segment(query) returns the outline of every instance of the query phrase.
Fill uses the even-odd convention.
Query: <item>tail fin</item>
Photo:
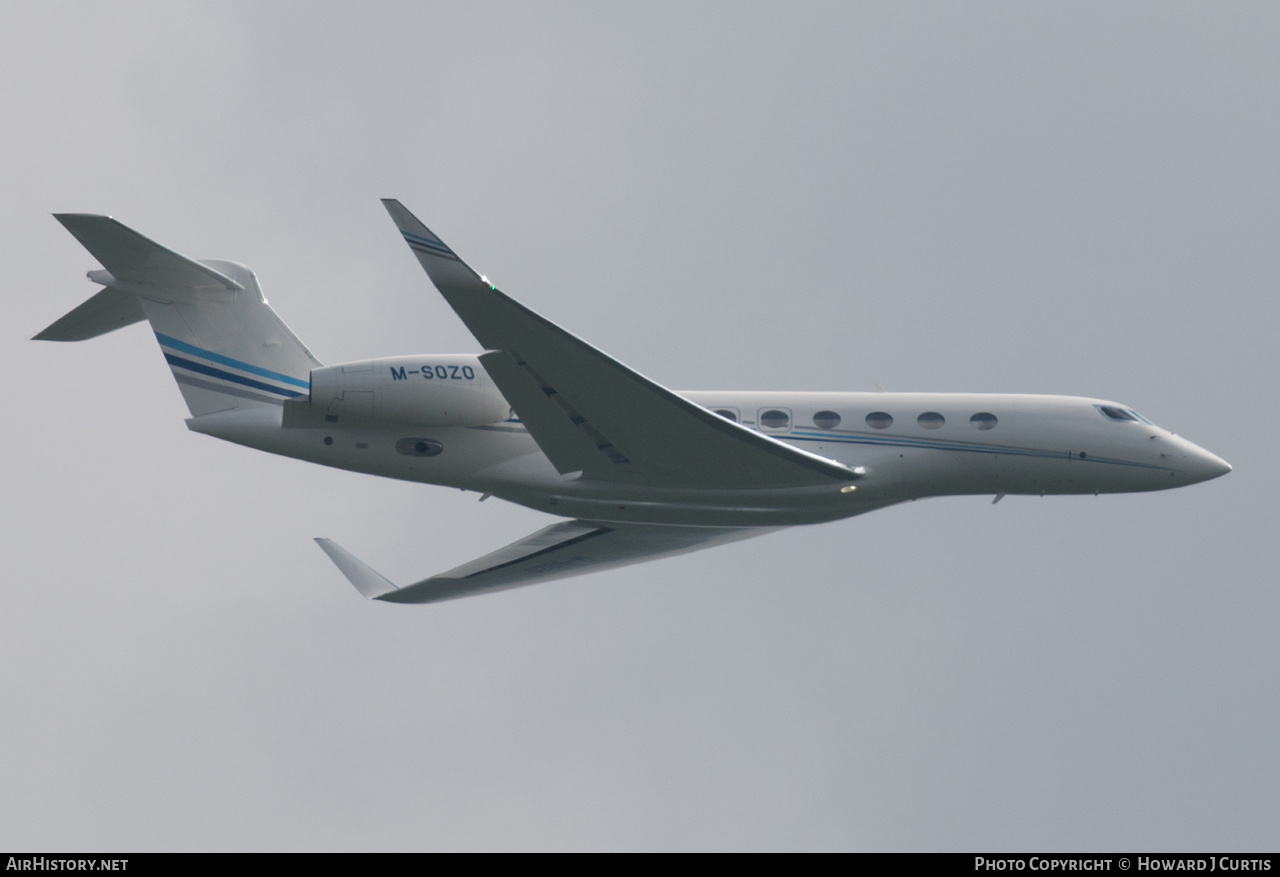
[[[251,270],[234,262],[192,260],[158,244],[109,217],[86,214],[60,214],[56,217],[107,269],[88,273],[90,279],[107,287],[35,336],[35,340],[74,341],[89,339],[145,318],[149,321],[193,417],[243,406],[278,404],[309,392],[309,370],[322,365],[269,307]]]

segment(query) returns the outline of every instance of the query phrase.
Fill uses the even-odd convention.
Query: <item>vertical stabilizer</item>
[[[107,269],[89,272],[90,279],[107,287],[34,337],[38,340],[81,341],[147,318],[193,417],[244,406],[279,405],[285,400],[308,394],[310,370],[321,364],[268,306],[252,270],[233,262],[192,260],[154,242],[109,217],[85,214],[63,214],[56,217]]]

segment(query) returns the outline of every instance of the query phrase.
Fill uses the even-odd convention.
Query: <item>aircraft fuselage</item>
[[[556,515],[606,521],[714,526],[783,526],[841,519],[908,500],[944,495],[1091,494],[1161,490],[1208,480],[1231,469],[1223,460],[1112,401],[1068,396],[988,394],[689,391],[680,395],[776,439],[865,472],[845,484],[769,490],[653,487],[641,479],[590,479],[558,473],[516,417],[488,424],[428,426],[363,419],[282,427],[281,408],[238,409],[188,420],[191,429],[267,451],[330,466],[399,479],[455,487],[497,497]],[[483,375],[483,367],[473,355],[450,357]]]

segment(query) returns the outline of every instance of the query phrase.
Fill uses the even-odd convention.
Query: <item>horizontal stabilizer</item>
[[[777,528],[714,528],[604,523],[577,520],[553,524],[494,552],[448,571],[400,589],[330,540],[316,540],[356,588],[368,598],[399,603],[430,603],[502,590],[614,568],[703,549],[768,533]]]
[[[55,218],[118,280],[164,288],[202,290],[238,290],[243,288],[241,284],[208,266],[177,253],[149,239],[110,217],[91,214],[55,214]]]
[[[65,342],[87,340],[146,319],[136,295],[107,287],[34,336],[32,340],[61,341]]]

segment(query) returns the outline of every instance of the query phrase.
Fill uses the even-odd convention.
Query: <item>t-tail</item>
[[[271,405],[309,394],[311,369],[322,365],[267,304],[253,272],[241,264],[223,261],[196,261],[169,250],[106,215],[58,214],[54,216],[106,269],[90,271],[87,277],[105,288],[35,336],[35,340],[82,341],[146,319],[150,324],[193,417],[237,408]]]

